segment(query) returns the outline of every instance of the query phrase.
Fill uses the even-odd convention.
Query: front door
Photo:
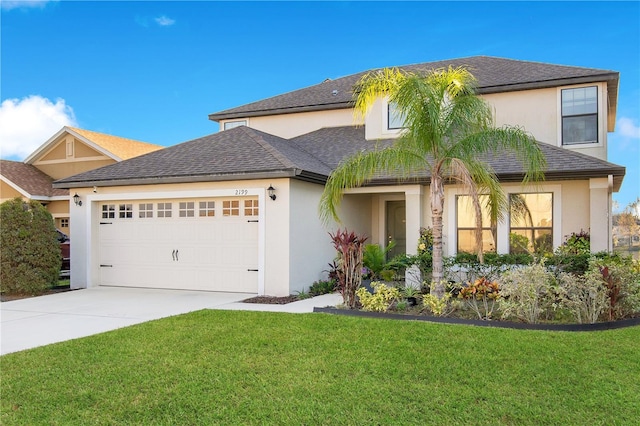
[[[404,200],[400,201],[386,201],[386,224],[387,244],[391,241],[395,241],[396,243],[395,247],[388,253],[388,261],[397,255],[406,253],[406,204]]]

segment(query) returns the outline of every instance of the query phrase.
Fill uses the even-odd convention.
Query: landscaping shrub
[[[590,235],[588,231],[582,230],[578,233],[573,232],[573,233],[565,237],[566,241],[556,250],[556,254],[569,255],[580,255],[585,254],[590,255]]]
[[[543,314],[551,309],[556,297],[554,282],[554,275],[547,270],[543,264],[538,263],[507,271],[500,277],[500,307],[503,319],[509,319],[516,318],[527,323],[538,323]]]
[[[587,271],[589,267],[589,262],[592,256],[588,253],[584,253],[574,254],[561,252],[546,258],[545,264],[550,268],[558,275],[561,273],[570,273],[576,275],[584,275]]]
[[[465,305],[469,308],[482,320],[490,320],[500,295],[500,291],[498,283],[490,280],[485,277],[481,277],[473,282],[473,284],[469,283],[461,285],[458,297],[463,300]]]
[[[591,262],[590,269],[595,274],[599,272],[604,286],[606,287],[609,301],[608,316],[608,321],[618,320],[636,314],[640,311],[640,273],[637,272],[637,268],[631,258],[611,257],[596,258]]]
[[[5,202],[0,205],[0,292],[8,294],[36,294],[56,284],[61,266],[61,254],[54,223],[51,214],[39,203],[35,201],[25,202],[19,198]]]
[[[312,296],[316,296],[325,294],[329,294],[334,292],[336,287],[336,282],[333,280],[320,280],[316,281],[310,286],[309,293]]]
[[[373,289],[373,294],[363,287],[359,288],[356,293],[360,301],[363,310],[367,311],[382,312],[388,311],[392,305],[400,299],[400,293],[397,287],[389,286],[383,283],[374,281],[370,284]]]
[[[559,283],[558,292],[561,305],[570,311],[577,323],[595,323],[609,307],[609,300],[606,287],[602,284],[602,277],[598,271],[590,270],[585,274],[580,276],[563,272],[559,276]]]
[[[367,236],[358,236],[353,232],[349,232],[346,230],[337,230],[335,234],[330,234],[334,246],[338,253],[337,260],[337,287],[343,298],[343,303],[350,309],[355,309],[357,304],[356,291],[360,286],[362,280],[363,256],[363,252],[364,244],[367,239]]]

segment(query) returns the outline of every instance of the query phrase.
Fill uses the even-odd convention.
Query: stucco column
[[[405,216],[406,220],[405,224],[406,230],[406,255],[417,255],[417,247],[420,234],[420,228],[423,226],[422,221],[422,194],[422,186],[417,185],[405,190],[405,197],[406,211]],[[411,270],[407,270],[405,276],[405,282],[409,285],[416,287],[420,287],[419,273],[418,268],[414,266]]]
[[[608,178],[591,178],[589,182],[590,195],[589,200],[590,222],[589,221],[590,233],[590,243],[592,252],[605,251],[609,251],[610,243],[609,219],[610,201]]]

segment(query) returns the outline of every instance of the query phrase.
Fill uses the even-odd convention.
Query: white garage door
[[[101,202],[98,209],[100,285],[258,293],[258,200],[251,198],[203,198],[199,199],[180,199]]]

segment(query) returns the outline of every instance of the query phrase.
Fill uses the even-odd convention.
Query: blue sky
[[[22,159],[66,124],[168,146],[218,131],[217,123],[207,120],[207,114],[369,69],[476,55],[486,55],[620,71],[620,85],[616,132],[609,135],[609,161],[628,167],[622,191],[614,196],[621,208],[640,196],[640,2],[634,2],[187,2],[141,1],[137,2],[11,1],[1,0],[0,146],[2,158]]]

